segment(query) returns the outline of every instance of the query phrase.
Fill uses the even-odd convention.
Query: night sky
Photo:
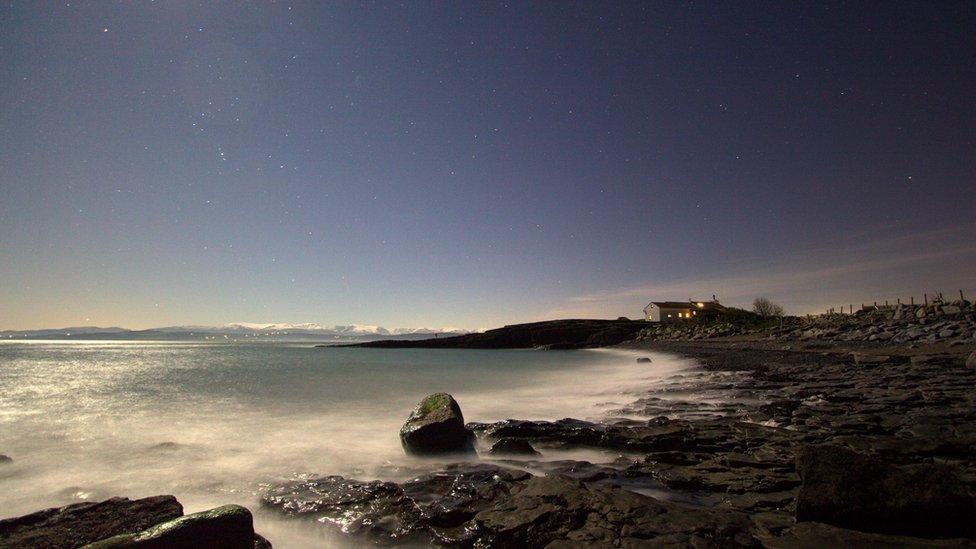
[[[648,300],[717,297],[727,304],[746,305],[763,293],[796,313],[933,292],[976,291],[976,2],[805,2],[473,3],[24,2],[0,6],[0,330],[85,325],[138,327],[242,321],[473,328],[566,316],[637,317]]]

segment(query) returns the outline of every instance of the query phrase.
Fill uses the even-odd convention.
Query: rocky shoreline
[[[328,477],[273,488],[263,503],[290,516],[311,518],[371,543],[413,543],[458,546],[591,546],[812,547],[835,546],[959,547],[976,545],[976,402],[973,345],[907,347],[871,343],[772,339],[713,338],[709,341],[634,341],[627,348],[676,353],[699,360],[702,370],[676,387],[662,386],[599,423],[568,419],[552,422],[511,420],[493,423],[466,423],[479,442],[481,461],[466,460],[400,483]],[[603,462],[540,459],[550,453],[572,448],[598,449],[619,457]],[[704,404],[689,394],[724,393],[724,402]],[[495,444],[524,450],[503,456],[487,448]]]
[[[73,548],[82,547],[93,549],[214,547],[228,549],[270,549],[272,544],[254,532],[252,515],[248,509],[237,505],[227,505],[199,513],[183,515],[183,507],[173,496],[163,495],[134,500],[118,497],[98,502],[85,502],[47,509],[19,517],[0,520],[0,548]]]
[[[460,403],[444,393],[429,396],[413,412],[399,435],[408,454],[437,456],[439,466],[399,471],[398,482],[333,476],[300,479],[268,487],[260,498],[264,511],[344,534],[352,543],[488,547],[668,546],[697,547],[823,547],[828,546],[967,547],[976,545],[976,351],[967,316],[949,321],[958,324],[950,340],[900,341],[895,338],[854,338],[788,335],[773,330],[689,339],[650,337],[646,330],[621,346],[651,355],[634,368],[652,368],[655,351],[695,358],[701,366],[665,381],[598,422],[580,420],[465,422]],[[118,498],[98,503],[85,503],[0,521],[0,547],[77,547],[107,539],[95,547],[176,546],[193,537],[230,540],[225,547],[269,547],[253,530],[249,510],[233,505],[186,517],[172,495],[131,501]],[[549,332],[546,323],[505,334],[555,333],[558,340],[570,332]],[[588,324],[572,336],[589,338],[594,326],[600,333],[612,325]],[[581,449],[604,457],[587,461],[564,456]],[[862,325],[831,334],[871,331]],[[506,343],[527,341],[506,335]]]

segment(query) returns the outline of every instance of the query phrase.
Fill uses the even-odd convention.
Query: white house
[[[650,322],[675,322],[713,315],[725,311],[725,307],[720,304],[713,296],[713,300],[704,300],[700,301],[692,300],[682,302],[674,301],[651,302],[643,309],[646,320]]]

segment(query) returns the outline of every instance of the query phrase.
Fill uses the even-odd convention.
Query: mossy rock
[[[464,419],[460,407],[453,397],[446,393],[436,393],[426,396],[414,409],[400,431],[401,442],[405,451],[409,454],[418,455],[428,455],[473,452],[473,434],[464,426]]]
[[[119,535],[87,545],[84,549],[159,548],[173,548],[177,549],[199,547],[206,547],[226,549],[253,549],[256,545],[256,541],[264,539],[255,536],[252,516],[249,510],[237,505],[225,505],[208,511],[187,515],[159,524],[140,532]]]

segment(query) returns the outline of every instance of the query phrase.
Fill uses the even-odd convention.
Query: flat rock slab
[[[966,547],[976,547],[976,543],[971,540],[963,538],[945,539],[929,539],[906,536],[896,536],[850,530],[815,522],[804,522],[792,526],[785,534],[778,537],[763,539],[764,546],[770,549],[815,549],[849,547],[856,547],[886,549],[944,549]]]
[[[575,547],[586,544],[599,546],[649,544],[693,545],[703,547],[756,547],[752,524],[744,514],[728,510],[697,509],[655,499],[615,487],[586,484],[566,476],[533,477],[527,473],[485,465],[460,465],[401,484],[377,481],[363,482],[336,477],[287,484],[271,489],[264,497],[265,504],[293,516],[303,516],[373,543],[400,543],[493,546]]]
[[[575,547],[586,546],[661,546],[665,545],[707,547],[754,547],[758,545],[753,533],[753,525],[744,514],[726,510],[695,509],[659,500],[614,487],[590,485],[562,476],[533,477],[496,500],[490,508],[475,515],[473,525],[478,531],[478,543],[487,546]]]
[[[797,455],[797,469],[803,482],[796,500],[796,518],[798,522],[815,521],[863,531],[929,537],[976,536],[976,505],[965,487],[947,467],[929,464],[900,468],[834,444],[803,447]]]
[[[476,513],[490,505],[492,501],[515,484],[529,478],[528,473],[484,464],[457,464],[440,471],[426,474],[401,484],[379,481],[364,482],[338,476],[288,483],[271,488],[263,497],[263,503],[290,516],[308,518],[332,527],[345,534],[375,543],[424,543],[457,544],[470,537],[465,525]]]
[[[180,517],[183,513],[182,505],[172,496],[165,495],[133,500],[125,498],[113,498],[99,502],[84,502],[57,508],[51,508],[15,518],[0,520],[0,547],[42,547],[75,548],[121,534],[141,531],[157,524]]]

